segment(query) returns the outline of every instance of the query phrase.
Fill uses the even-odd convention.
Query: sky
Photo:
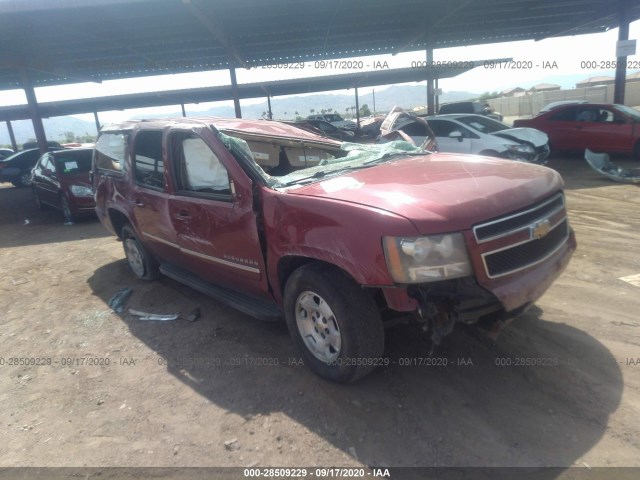
[[[513,58],[513,63],[496,66],[481,66],[454,78],[441,80],[439,86],[445,91],[465,91],[477,93],[499,91],[514,87],[528,88],[541,82],[558,84],[565,88],[573,88],[578,75],[580,79],[606,74],[613,75],[613,68],[606,68],[606,62],[615,62],[615,45],[619,30],[613,29],[605,33],[548,39],[537,42],[524,41],[434,50],[434,61],[457,61]],[[229,74],[226,70],[108,81],[101,83],[87,83],[37,88],[36,95],[39,102],[43,102],[141,92],[223,85],[230,84]],[[347,70],[316,70],[313,62],[306,62],[303,69],[291,70],[272,68],[237,69],[238,83],[245,83],[334,74],[357,72],[358,68]],[[356,59],[355,66],[360,67],[358,60],[362,60],[364,65],[371,65],[375,60],[392,68],[407,68],[425,60],[425,52],[409,52],[393,56],[386,55]],[[134,115],[176,112],[176,106],[162,107],[99,113],[101,123],[122,121]],[[0,106],[27,103],[22,90],[0,92]],[[232,105],[230,101],[185,106],[190,111],[207,110],[213,106]],[[640,20],[630,24],[629,39],[640,38]],[[628,56],[628,61],[639,68],[628,68],[628,75],[640,70],[640,55]],[[242,100],[242,105],[262,102],[266,99]],[[93,114],[76,116],[93,122]],[[346,90],[325,93],[346,94]],[[368,89],[363,89],[363,93],[369,93]],[[384,87],[374,87],[378,91]]]

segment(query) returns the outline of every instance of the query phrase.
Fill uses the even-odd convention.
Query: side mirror
[[[450,132],[451,133],[447,136],[450,138],[455,139],[453,138],[458,139],[459,143],[463,141],[463,137],[462,132],[461,132],[457,130]]]

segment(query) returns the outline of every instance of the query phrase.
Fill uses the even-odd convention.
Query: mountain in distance
[[[355,107],[355,98],[352,90],[347,93],[299,95],[271,98],[274,119],[294,120],[296,116],[306,117],[311,114],[311,108],[316,113],[331,108],[336,114],[345,115],[348,108]],[[426,84],[413,84],[411,85],[395,85],[379,90],[369,87],[359,89],[359,106],[367,105],[373,113],[374,108],[373,93],[375,89],[375,109],[377,113],[385,113],[397,106],[407,109],[426,105]],[[76,135],[96,135],[96,128],[93,122],[69,116],[43,119],[45,131],[49,140],[62,141],[66,136],[66,132],[72,132]],[[187,116],[212,116],[232,118],[236,116],[233,106],[226,105],[213,107],[204,111],[191,110],[186,104]],[[35,138],[31,121],[27,120],[11,122],[18,145]],[[268,108],[266,98],[263,102],[251,104],[241,101],[243,118],[261,118]],[[451,91],[440,96],[440,103],[463,100],[478,97],[477,93]],[[181,111],[177,108],[168,114],[138,115],[130,118],[160,118],[181,117]],[[0,145],[10,144],[7,128],[0,128]]]

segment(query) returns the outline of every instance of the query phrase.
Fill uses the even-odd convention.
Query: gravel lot
[[[438,352],[448,366],[404,366],[405,360],[426,357],[426,347],[414,327],[402,326],[387,331],[388,357],[395,363],[348,387],[322,381],[301,364],[284,324],[259,322],[166,278],[152,284],[135,280],[129,273],[120,244],[92,217],[66,228],[58,211],[36,212],[29,189],[0,186],[0,437],[0,466],[356,466],[640,466],[640,279],[635,286],[619,278],[640,274],[640,190],[637,186],[616,184],[590,171],[580,158],[556,158],[550,163],[565,176],[570,220],[578,236],[578,249],[567,271],[530,312],[513,322],[494,343],[473,330],[457,329]],[[199,305],[204,315],[197,321],[150,322],[113,313],[105,303],[123,285],[134,289],[127,306],[150,312],[187,314]]]

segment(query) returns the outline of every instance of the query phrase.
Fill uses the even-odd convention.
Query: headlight
[[[71,193],[75,196],[78,197],[92,197],[93,195],[93,191],[89,188],[85,186],[76,185],[72,185],[70,188]]]
[[[529,145],[525,144],[523,145],[505,145],[506,148],[512,153],[526,153],[528,154],[535,153],[535,149]]]
[[[398,237],[383,237],[383,245],[385,257],[390,273],[396,283],[414,283],[431,282],[467,276],[472,275],[472,270],[462,234],[454,233],[455,234],[438,235],[406,238]]]

